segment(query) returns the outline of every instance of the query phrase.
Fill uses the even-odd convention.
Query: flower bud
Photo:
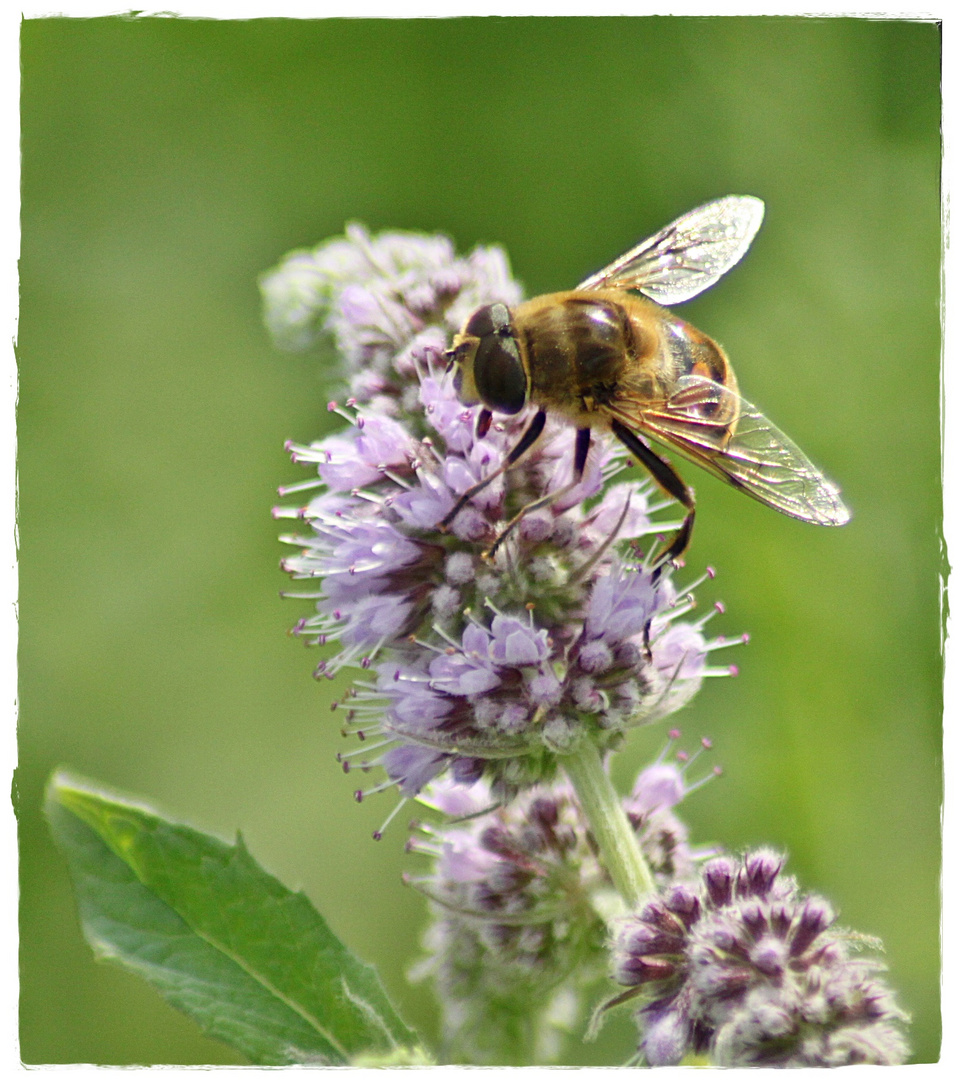
[[[675,886],[664,900],[653,901],[624,923],[614,945],[614,976],[624,985],[650,984],[650,1001],[638,1014],[641,1030],[640,1049],[650,1064],[676,1064],[688,1053],[708,1052],[713,1063],[722,1067],[775,1066],[831,1066],[849,1064],[898,1064],[907,1056],[903,1028],[906,1018],[877,976],[878,962],[850,954],[849,934],[833,928],[833,913],[822,899],[801,897],[794,881],[782,874],[783,858],[763,849],[737,860],[727,857],[713,859],[703,867],[698,902],[693,904],[689,886]]]

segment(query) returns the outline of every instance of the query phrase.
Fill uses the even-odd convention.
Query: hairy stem
[[[617,891],[629,908],[633,909],[655,892],[655,883],[618,796],[604,767],[598,750],[592,742],[585,740],[577,752],[562,758],[564,768],[576,792],[580,805],[599,848],[601,860],[611,877]]]

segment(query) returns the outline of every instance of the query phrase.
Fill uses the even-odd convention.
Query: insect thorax
[[[515,322],[520,333],[530,375],[531,399],[545,407],[582,422],[580,414],[614,399],[625,375],[632,370],[635,376],[638,362],[653,349],[653,335],[645,331],[620,300],[621,294],[597,291],[559,293],[537,298],[515,309]]]

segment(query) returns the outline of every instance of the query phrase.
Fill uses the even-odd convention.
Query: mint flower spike
[[[877,947],[877,942],[834,927],[835,914],[826,900],[801,894],[794,879],[782,874],[783,858],[767,850],[758,850],[739,859],[723,856],[704,864],[699,885],[676,884],[622,922],[613,949],[615,980],[649,999],[637,1016],[641,1028],[640,1053],[649,1065],[677,1065],[689,1054],[708,1054],[712,1064],[724,1067],[819,1067],[858,1064],[900,1064],[909,1053],[903,1031],[907,1018],[878,974],[884,968],[876,959],[854,955],[856,947]]]
[[[443,350],[469,314],[481,304],[499,301],[510,306],[521,300],[521,288],[511,279],[506,255],[499,247],[479,247],[467,257],[457,257],[448,238],[395,231],[372,236],[361,224],[348,225],[345,237],[325,241],[310,251],[295,251],[260,279],[265,321],[278,347],[293,351],[307,349],[330,334],[345,367],[351,395],[362,401],[376,400],[381,412],[400,407],[424,349]]]
[[[650,484],[634,478],[623,450],[594,439],[580,482],[572,490],[574,431],[552,419],[528,454],[474,497],[444,532],[438,526],[464,492],[498,470],[529,421],[529,410],[477,430],[478,410],[460,404],[443,355],[466,316],[482,303],[516,303],[521,295],[500,249],[482,248],[461,259],[445,238],[398,233],[371,234],[352,225],[345,236],[289,257],[262,280],[267,322],[280,344],[302,347],[329,333],[338,349],[351,396],[327,407],[346,422],[344,429],[308,445],[288,444],[293,459],[315,470],[313,477],[280,492],[302,501],[277,507],[275,517],[297,521],[304,530],[282,538],[295,549],[281,563],[294,580],[310,584],[285,594],[315,604],[293,627],[293,635],[324,650],[313,674],[327,679],[350,667],[367,671],[333,707],[361,746],[339,755],[344,772],[381,770],[386,778],[356,791],[358,800],[395,787],[406,800],[443,773],[464,784],[485,780],[497,802],[614,750],[631,728],[670,716],[695,694],[704,677],[735,671],[708,663],[713,649],[724,643],[704,637],[709,615],[693,618],[695,582],[679,592],[669,572],[653,573],[638,545],[671,526],[656,519]],[[482,556],[519,508],[560,490],[566,494],[524,517],[492,560]],[[622,810],[616,809],[618,838],[606,852],[614,871],[630,850]],[[622,883],[631,903],[650,888],[649,873],[626,867]],[[610,786],[595,770],[594,782]],[[606,791],[601,804],[617,801]]]

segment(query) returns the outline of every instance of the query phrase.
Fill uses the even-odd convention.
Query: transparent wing
[[[792,517],[817,524],[835,526],[845,524],[851,516],[839,496],[839,489],[824,477],[800,449],[752,405],[723,385],[694,375],[681,378],[672,397],[662,402],[624,400],[610,409],[622,422],[651,435],[756,499]]]
[[[704,205],[684,215],[652,237],[642,242],[578,286],[582,291],[607,287],[638,290],[662,305],[670,306],[690,299],[711,286],[743,257],[761,224],[764,212],[764,203],[756,197],[731,195]]]

